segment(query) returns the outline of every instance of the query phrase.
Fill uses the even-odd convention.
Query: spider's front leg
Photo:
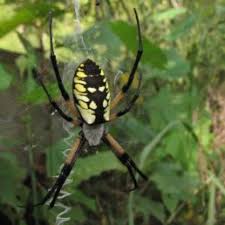
[[[133,171],[134,169],[143,179],[148,180],[148,177],[137,167],[135,163],[125,151],[119,143],[108,133],[103,137],[103,141],[112,148],[112,149],[114,153],[120,161],[120,162],[126,166],[131,177],[133,181],[134,185],[134,187],[129,191],[135,190],[137,187],[138,189],[138,184],[134,174]]]
[[[40,203],[33,205],[36,206],[44,205],[52,196],[53,194],[53,197],[50,203],[49,208],[55,207],[54,206],[61,189],[70,173],[74,165],[76,160],[79,153],[82,149],[86,142],[84,136],[82,135],[83,136],[79,137],[73,145],[69,153],[62,169],[55,183]]]
[[[139,76],[138,85],[136,92],[129,102],[125,108],[118,112],[114,113],[110,115],[110,119],[109,120],[111,121],[117,119],[117,118],[122,116],[131,110],[132,106],[134,105],[140,94],[141,84],[142,79],[142,75],[140,72]]]
[[[68,110],[73,116],[73,117],[77,117],[79,115],[73,103],[70,99],[68,92],[66,90],[62,81],[58,66],[57,58],[54,51],[53,39],[52,24],[52,14],[50,11],[49,16],[49,32],[50,40],[49,38],[50,44],[50,58],[55,75],[57,81],[58,87],[64,100],[66,104],[66,106]]]
[[[136,9],[134,9],[137,24],[138,36],[138,51],[137,51],[135,60],[132,68],[127,82],[122,88],[122,89],[115,97],[112,101],[111,104],[111,109],[113,109],[124,99],[125,95],[128,91],[134,79],[135,73],[137,71],[138,65],[140,61],[141,57],[143,53],[143,46],[141,32],[139,20],[138,15],[136,11]],[[129,107],[131,108],[131,107],[133,104]],[[134,103],[136,101],[135,99]],[[132,103],[131,101],[130,105]]]
[[[62,118],[69,122],[73,123],[75,125],[73,126],[77,126],[80,125],[80,121],[75,118],[74,119],[63,112],[63,111],[58,105],[52,98],[45,85],[41,78],[41,76],[38,71],[34,68],[33,67],[32,72],[34,77],[39,83],[43,89],[48,98],[49,102],[53,107],[59,114]]]

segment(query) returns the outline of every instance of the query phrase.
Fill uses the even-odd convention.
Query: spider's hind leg
[[[54,207],[55,203],[56,200],[62,187],[70,173],[72,168],[70,165],[66,164],[65,164],[62,169],[60,174],[52,188],[51,188],[43,199],[40,203],[33,205],[36,206],[44,205],[52,196],[54,194],[52,201],[50,203],[49,208],[50,208]]]
[[[144,180],[148,180],[148,177],[137,167],[135,163],[130,157],[127,153],[123,153],[120,157],[119,155],[118,158],[122,164],[124,164],[127,168],[132,179],[134,184],[134,186],[131,190],[130,188],[130,191],[136,190],[134,189],[138,188],[138,184],[135,176],[133,172],[133,168]]]
[[[148,177],[137,167],[135,163],[130,157],[124,150],[120,144],[108,133],[103,137],[103,141],[110,146],[117,157],[124,166],[126,166],[134,184],[134,187],[129,191],[132,191],[139,187],[135,176],[133,170],[137,172],[144,180],[148,180]]]
[[[43,199],[40,203],[34,205],[34,206],[38,206],[43,205],[53,196],[53,197],[50,203],[49,208],[53,208],[54,206],[61,189],[63,186],[73,167],[79,153],[82,149],[86,142],[84,136],[82,135],[83,136],[79,137],[73,145],[69,153],[62,169],[61,170],[60,174],[52,188],[51,188]]]

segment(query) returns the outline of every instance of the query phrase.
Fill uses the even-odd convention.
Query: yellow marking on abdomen
[[[91,104],[90,102],[89,106],[91,109],[96,109],[97,107],[96,103],[93,101],[91,101]]]
[[[73,91],[75,96],[77,97],[78,96],[85,96],[89,93],[83,92],[82,93],[78,91],[75,89]]]
[[[89,124],[93,124],[96,118],[95,114],[94,116],[94,111],[93,111],[89,109],[85,110],[87,109],[82,109],[78,104],[78,108],[80,112],[83,119]]]
[[[79,84],[75,84],[75,89],[76,87],[77,91],[82,92],[86,92],[86,89],[83,85]]]
[[[78,101],[79,105],[84,109],[88,109],[88,107],[87,103],[86,103],[82,101]]]
[[[103,87],[99,87],[98,89],[101,93],[102,92],[105,90],[105,86],[101,86]]]
[[[86,82],[82,80],[77,78],[76,76],[74,79],[75,84],[76,83],[82,84],[86,84]]]
[[[76,73],[76,77],[77,76],[81,78],[87,77],[87,75],[83,72],[79,71]]]
[[[90,87],[86,89],[91,93],[92,93],[96,92],[96,88],[95,88]]]
[[[106,99],[109,100],[110,98],[110,93],[108,92],[107,96],[106,94]]]
[[[108,104],[108,103],[105,99],[103,102],[103,107],[106,108]]]
[[[79,100],[81,100],[85,102],[89,102],[90,100],[87,96],[81,95],[76,95],[75,97]]]
[[[109,121],[109,116],[110,114],[109,107],[108,107],[105,112],[103,116],[106,121]]]

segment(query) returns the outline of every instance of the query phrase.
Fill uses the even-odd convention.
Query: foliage
[[[53,224],[62,211],[59,206],[47,212],[46,207],[32,209],[31,205],[42,198],[52,183],[51,177],[57,175],[64,159],[63,154],[70,146],[80,131],[62,123],[48,104],[48,99],[31,72],[34,67],[41,71],[41,76],[54,99],[63,107],[61,99],[48,58],[49,50],[47,17],[49,10],[53,11],[54,19],[53,23],[56,51],[66,87],[71,88],[70,64],[78,63],[88,56],[92,57],[104,67],[111,83],[111,89],[119,89],[114,81],[119,78],[118,86],[124,83],[129,72],[138,47],[135,19],[133,8],[137,9],[143,34],[144,52],[138,72],[143,74],[143,82],[141,94],[134,109],[126,116],[111,125],[110,131],[125,148],[140,167],[148,175],[149,181],[145,183],[138,177],[140,188],[131,194],[123,192],[126,184],[126,171],[106,145],[96,152],[89,151],[80,156],[70,177],[73,181],[62,188],[72,194],[58,201],[72,208],[66,215],[71,219],[67,224],[133,224],[198,224],[217,225],[224,224],[224,164],[225,125],[219,119],[219,114],[223,118],[225,57],[224,40],[224,16],[225,8],[222,0],[206,1],[128,1],[100,1],[100,6],[95,6],[95,1],[80,1],[80,24],[74,23],[73,1],[66,3],[59,1],[21,1],[1,0],[0,5],[0,60],[0,97],[2,105],[0,123],[0,214],[1,222],[4,217],[8,224]],[[23,210],[19,205],[26,206]]]
[[[0,83],[0,89],[1,91],[7,89],[10,85],[12,81],[12,76],[6,71],[2,65],[0,65],[0,73],[1,75],[0,80],[1,78]]]

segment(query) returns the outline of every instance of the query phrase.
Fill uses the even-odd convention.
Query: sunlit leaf
[[[180,37],[186,34],[189,34],[187,33],[191,31],[190,30],[195,23],[197,18],[195,14],[193,14],[189,16],[184,19],[184,21],[183,21],[175,27],[175,28],[166,38],[169,40],[175,40]]]
[[[103,50],[103,54],[99,54],[95,56],[96,60],[104,58],[104,59],[107,58],[112,59],[120,53],[121,42],[112,30],[108,23],[106,22],[100,22],[96,23],[95,27],[92,26],[83,33],[85,40],[86,43],[92,48],[96,50],[102,52]],[[102,46],[107,46],[103,49]]]
[[[11,17],[4,19],[3,17],[0,21],[0,37],[4,36],[6,34],[14,29],[18,26],[22,24],[32,24],[34,20],[45,17],[48,13],[49,11],[53,9],[57,11],[58,12],[57,8],[53,5],[45,1],[36,1],[38,2],[31,3],[27,3],[27,2],[19,8],[15,9],[14,13]]]
[[[122,21],[118,21],[116,22],[112,22],[109,24],[112,30],[121,40],[127,48],[133,52],[133,54],[136,54],[138,46],[137,37],[137,28],[134,26]],[[163,52],[158,46],[150,41],[146,38],[144,36],[143,41],[143,46],[144,52],[142,60],[143,63],[148,64],[154,67],[158,68],[162,68],[166,65],[167,59],[166,55]]]
[[[157,13],[157,14],[153,16],[153,19],[157,22],[164,20],[173,19],[179,15],[186,13],[187,9],[185,8],[172,8],[174,9],[170,9],[163,12]]]

